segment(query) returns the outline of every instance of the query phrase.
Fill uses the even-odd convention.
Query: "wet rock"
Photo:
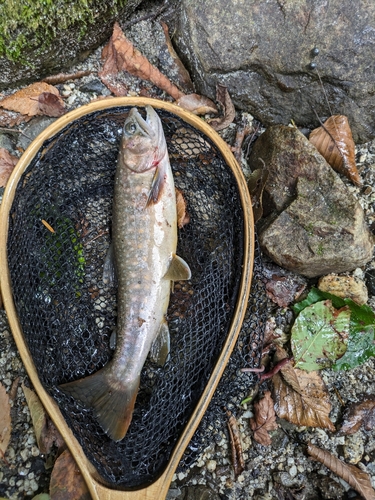
[[[215,94],[216,82],[226,84],[236,106],[249,112],[267,126],[280,123],[287,124],[292,119],[299,125],[311,128],[319,125],[314,109],[323,121],[331,114],[326,101],[319,76],[324,83],[324,89],[333,112],[347,115],[352,128],[354,140],[364,142],[375,136],[375,124],[373,118],[375,107],[373,95],[375,76],[373,69],[373,34],[375,27],[375,3],[361,1],[356,6],[356,12],[354,17],[352,0],[317,0],[313,2],[266,2],[235,0],[209,0],[202,2],[183,0],[178,31],[174,39],[185,62],[192,72],[197,91],[212,98]]]
[[[312,144],[296,128],[279,125],[268,128],[255,143],[250,159],[251,169],[267,168],[269,175],[264,191],[264,213],[267,217],[260,228],[259,240],[263,249],[278,265],[308,277],[315,277],[334,272],[339,273],[351,270],[363,265],[371,259],[374,245],[373,237],[366,226],[363,209],[344,184],[337,173],[330,167]]]
[[[106,95],[109,93],[107,88],[105,86],[99,79],[95,78],[79,87],[81,92],[90,93],[94,93],[98,95]]]
[[[321,291],[327,292],[342,298],[348,298],[361,305],[365,304],[368,300],[368,292],[365,283],[359,278],[352,276],[346,276],[328,275],[323,277],[319,280],[318,287]]]
[[[34,139],[46,128],[57,119],[45,116],[37,116],[32,119],[26,126],[24,130],[22,135],[20,135],[17,146],[22,149],[25,150]]]
[[[191,486],[184,488],[182,488],[182,492],[180,496],[178,496],[176,500],[220,500],[220,496],[210,488],[206,486],[200,485],[195,486]]]
[[[21,0],[4,3],[0,20],[0,60],[1,74],[0,89],[19,83],[23,83],[35,80],[53,72],[58,72],[80,59],[86,57],[87,53],[97,47],[109,37],[112,31],[114,21],[120,16],[125,19],[137,7],[141,0],[136,0],[105,2],[98,0],[90,0],[86,2],[71,2],[67,0],[60,1],[58,5],[54,2],[34,1],[25,6]]]

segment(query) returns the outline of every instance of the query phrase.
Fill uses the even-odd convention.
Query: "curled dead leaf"
[[[22,388],[26,398],[27,404],[29,408],[38,447],[41,453],[45,454],[49,454],[54,444],[59,448],[63,446],[64,442],[62,437],[48,417],[40,400],[34,391],[30,389],[26,386],[22,384]]]
[[[318,371],[307,372],[303,370],[296,369],[289,363],[282,368],[280,372],[273,376],[272,380],[273,386],[273,395],[275,402],[275,410],[278,417],[286,420],[296,425],[302,426],[326,428],[335,432],[335,427],[329,417],[331,406],[327,389]],[[278,345],[275,358],[277,362],[288,354]]]
[[[254,404],[254,417],[250,419],[250,426],[253,431],[255,440],[259,443],[265,446],[271,445],[271,438],[268,432],[277,429],[278,425],[276,422],[276,417],[274,409],[274,405],[270,391],[266,391],[263,398]]]
[[[175,50],[172,44],[169,34],[169,28],[165,22],[161,21],[160,23],[163,29],[165,38],[165,44],[163,44],[159,53],[159,61],[163,56],[163,50],[167,51],[174,64],[174,79],[179,87],[186,92],[194,92],[194,86],[191,80],[189,73],[183,64]]]
[[[107,85],[107,80],[110,75],[115,75],[120,71],[125,71],[141,79],[150,81],[159,88],[167,93],[177,100],[184,95],[175,85],[143,56],[125,36],[119,24],[115,23],[112,36],[108,44],[103,50],[102,54],[105,59],[103,68],[99,75],[105,85]]]
[[[330,470],[343,479],[354,489],[363,496],[364,500],[375,500],[375,490],[372,488],[370,476],[365,472],[361,470],[356,466],[347,464],[336,457],[331,453],[325,450],[323,450],[309,443],[308,445],[307,451],[312,458],[320,462],[330,469]]]
[[[321,126],[311,132],[309,138],[310,142],[317,148],[320,153],[332,167],[333,169],[349,178],[356,186],[361,184],[360,178],[355,161],[355,146],[347,117],[343,115],[333,115]]]
[[[90,500],[91,498],[87,486],[81,473],[74,459],[69,450],[65,450],[57,459],[52,472],[50,484],[50,495],[53,500],[65,500],[69,499],[80,500]]]
[[[235,477],[236,477],[242,473],[245,467],[244,461],[241,441],[241,437],[237,421],[233,414],[229,411],[227,411],[228,421],[228,427],[230,439],[232,459],[232,463],[234,471]]]
[[[218,118],[213,119],[209,121],[210,125],[217,131],[223,130],[229,126],[233,121],[235,117],[235,109],[227,88],[226,86],[221,84],[217,84],[216,93],[216,99],[219,104],[223,110],[223,116]]]
[[[18,91],[11,95],[6,97],[0,101],[0,107],[5,108],[5,109],[18,112],[24,115],[32,116],[45,114],[41,110],[39,100],[42,93],[54,94],[59,101],[59,105],[63,107],[63,103],[57,88],[44,82],[36,82]],[[43,101],[46,98],[42,98],[42,107],[44,106]],[[53,117],[57,115],[49,115]]]
[[[175,187],[176,197],[177,219],[177,224],[180,229],[190,221],[190,218],[187,212],[187,208],[186,201],[181,190]]]
[[[11,418],[10,413],[11,405],[10,407],[9,397],[4,386],[0,382],[0,459],[4,457],[6,451],[10,441],[11,431]]]
[[[176,101],[176,105],[180,106],[180,107],[197,115],[201,115],[213,113],[217,113],[218,111],[214,103],[208,98],[204,96],[194,93],[180,96]]]
[[[39,110],[41,114],[52,117],[59,117],[65,114],[66,110],[63,102],[60,96],[49,92],[42,92],[38,98]]]
[[[373,430],[375,423],[375,396],[367,396],[363,401],[351,404],[345,412],[342,426],[339,431],[339,435],[350,435],[355,433],[363,426],[367,430]]]
[[[8,150],[4,148],[0,148],[0,187],[5,187],[6,184],[14,168],[18,161],[18,158],[10,154]]]

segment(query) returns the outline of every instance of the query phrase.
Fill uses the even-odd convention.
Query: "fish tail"
[[[118,441],[123,439],[131,422],[134,407],[139,385],[139,379],[134,382],[130,387],[124,387],[120,384],[111,382],[108,367],[104,368],[89,376],[76,381],[60,385],[59,388],[65,393],[72,396],[83,404],[84,406],[93,408],[94,412],[99,423],[103,429],[113,440]]]

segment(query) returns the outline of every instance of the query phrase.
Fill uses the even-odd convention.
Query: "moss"
[[[58,34],[74,25],[80,25],[80,36],[84,37],[93,23],[97,22],[97,17],[104,11],[110,10],[113,15],[117,14],[119,10],[127,4],[127,0],[112,0],[108,2],[97,0],[0,0],[0,56],[4,56],[11,61],[26,63],[23,53],[34,50],[41,54],[49,47],[52,41]]]

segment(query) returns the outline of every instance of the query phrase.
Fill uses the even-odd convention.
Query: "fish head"
[[[166,153],[167,148],[161,121],[154,109],[150,106],[146,106],[147,115],[146,120],[142,117],[137,108],[132,108],[127,117],[124,124],[120,150],[120,155],[125,166],[132,171],[139,173],[145,172],[157,166]]]

